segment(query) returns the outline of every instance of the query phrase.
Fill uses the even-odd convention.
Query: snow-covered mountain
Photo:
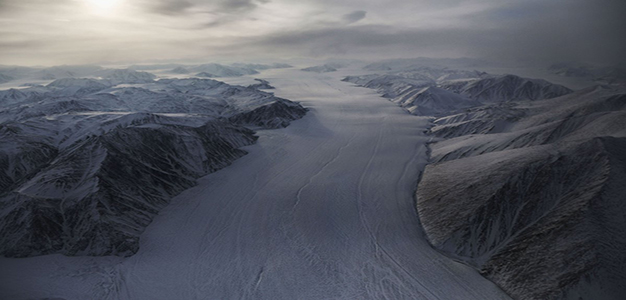
[[[618,67],[614,68],[604,68],[598,77],[593,80],[602,84],[626,86],[626,68],[622,67]]]
[[[445,90],[437,87],[437,83],[443,78],[447,79],[451,73],[461,77],[468,76],[475,78],[472,76],[482,76],[482,74],[471,72],[467,72],[443,70],[438,70],[430,68],[420,68],[422,69],[409,72],[398,72],[380,75],[376,74],[357,76],[349,76],[344,78],[343,81],[351,82],[364,87],[375,89],[384,97],[389,99],[406,109],[412,114],[416,115],[431,116],[440,116],[445,115],[453,111],[457,111],[474,106],[480,105],[480,103],[462,95]]]
[[[302,117],[307,111],[298,104],[251,87],[235,86],[208,79],[163,79],[155,81],[149,73],[125,70],[109,72],[108,79],[78,78],[59,79],[45,86],[0,92],[4,107],[0,113],[0,192],[0,255],[18,257],[55,253],[70,255],[131,255],[137,251],[139,235],[171,197],[195,184],[195,179],[226,166],[245,153],[240,147],[253,143],[257,138],[247,126],[266,128],[286,127],[291,121]]]
[[[224,167],[246,153],[236,148],[252,143],[256,138],[250,130],[222,122],[211,122],[199,127],[153,123],[143,123],[136,121],[134,125],[115,129],[99,136],[87,136],[64,149],[35,174],[15,180],[18,184],[9,192],[2,196],[2,253],[6,256],[19,257],[55,253],[70,255],[130,255],[137,251],[139,235],[159,210],[166,205],[172,196],[193,185],[196,178]]]
[[[200,72],[194,75],[197,77],[212,78],[218,78],[219,76],[206,72]]]
[[[338,70],[339,69],[346,67],[346,64],[340,63],[328,63],[323,65],[313,66],[301,69],[302,71],[311,72],[321,73],[334,72]]]
[[[20,67],[18,66],[8,67],[0,67],[0,73],[13,79],[10,80],[21,79],[44,80],[52,80],[64,78],[91,77],[95,75],[95,74],[104,70],[102,67],[90,65],[74,65],[72,66],[65,65],[61,66],[57,66],[44,68]]]
[[[36,69],[32,68],[19,66],[12,66],[0,65],[0,73],[4,75],[14,79],[23,77],[26,74],[31,73]]]
[[[65,78],[61,79],[57,79],[45,87],[49,88],[49,92],[61,96],[78,96],[90,94],[103,90],[110,87],[114,85],[111,81],[107,80],[101,80],[86,78]]]
[[[449,114],[434,121],[430,132],[433,136],[448,138],[469,134],[486,133],[494,133],[502,131],[506,128],[513,122],[517,121],[521,117],[525,115],[525,111],[516,107],[514,103],[497,103],[473,107],[456,114]]]
[[[421,221],[430,240],[434,246],[456,258],[470,263],[516,299],[617,299],[623,295],[626,279],[622,271],[626,266],[626,237],[621,229],[626,226],[626,191],[623,187],[626,165],[626,95],[623,91],[602,87],[594,87],[549,100],[512,102],[503,107],[491,105],[464,113],[437,119],[431,131],[436,135],[451,138],[431,144],[431,165],[427,166],[417,191],[417,205]]]
[[[396,100],[400,105],[408,110],[411,114],[420,115],[428,115],[435,116],[443,114],[450,111],[454,111],[479,105],[479,102],[470,100],[470,99],[463,96],[437,87],[429,86],[413,92],[404,94]]]
[[[95,73],[105,70],[98,66],[84,65],[86,66],[57,66],[41,69],[43,70],[35,70],[31,76],[35,79],[51,80],[65,78],[90,76]]]
[[[503,75],[501,76],[490,77],[474,80],[445,82],[440,85],[441,87],[482,102],[500,102],[520,100],[537,100],[553,98],[573,92],[571,90],[563,86],[551,83],[541,79],[530,79],[512,75]]]
[[[29,81],[49,81],[66,78],[85,78],[108,79],[116,83],[140,83],[149,82],[157,77],[147,71],[161,72],[184,75],[185,74],[195,74],[200,73],[198,77],[218,78],[221,77],[236,77],[257,74],[259,70],[263,70],[283,68],[289,68],[293,66],[281,63],[265,64],[253,64],[235,63],[230,65],[226,65],[214,63],[195,65],[171,64],[132,65],[126,69],[112,69],[94,65],[58,66],[44,68],[12,66],[0,66],[0,84],[16,80]]]
[[[182,64],[174,63],[168,63],[164,64],[135,64],[128,67],[128,69],[134,70],[147,71],[168,70],[172,70],[179,67],[183,67],[186,68],[187,66]]]
[[[10,76],[3,74],[0,73],[0,83],[3,83],[8,82],[14,80],[14,78]]]
[[[626,86],[626,68],[623,66],[595,66],[587,64],[570,62],[571,63],[558,63],[551,65],[547,68],[547,71],[553,74],[566,77],[572,77],[583,78],[594,81],[600,84],[617,85]]]
[[[331,66],[325,65],[321,65],[319,66],[314,66],[301,69],[302,71],[311,72],[322,73],[333,72],[337,71],[337,69]]]
[[[582,64],[564,63],[557,63],[549,66],[547,69],[550,73],[566,77],[594,77],[594,71],[592,71],[592,67],[587,65]]]
[[[178,66],[170,71],[171,73],[180,74],[187,74],[191,72],[186,68],[182,66]]]
[[[527,79],[512,75],[493,76],[483,72],[433,68],[429,67],[414,67],[412,71],[393,72],[380,75],[376,74],[359,76],[349,76],[343,79],[361,86],[375,89],[385,97],[405,108],[412,114],[427,116],[443,116],[459,112],[467,108],[479,106],[483,104],[505,102],[517,100],[536,100],[556,97],[572,92],[568,88],[538,79]]]
[[[41,96],[50,89],[40,86],[32,87],[25,89],[16,89],[0,90],[0,104],[4,107],[21,102],[27,99],[35,99]]]
[[[257,70],[278,69],[288,68],[292,68],[293,66],[283,63],[262,64],[250,63],[234,63],[230,66],[241,68]]]
[[[245,75],[253,75],[259,72],[254,69],[243,67],[227,66],[219,64],[213,63],[209,64],[204,64],[196,66],[192,66],[188,68],[190,70],[194,72],[212,74],[212,77],[237,77]]]
[[[412,67],[412,71],[394,71],[380,75],[351,76],[343,79],[361,86],[376,89],[380,94],[417,115],[435,116],[429,131],[433,138],[430,148],[430,163],[425,169],[416,194],[419,217],[429,240],[435,247],[450,256],[473,266],[516,299],[618,299],[625,293],[626,277],[621,270],[626,269],[626,237],[620,228],[626,228],[626,190],[622,187],[626,169],[626,93],[623,89],[599,86],[574,92],[564,87],[541,80],[521,78],[513,75],[495,76],[479,72],[474,73],[458,72],[459,76],[444,77],[436,68]],[[382,68],[383,64],[370,67]]]
[[[124,83],[126,84],[147,83],[152,82],[156,77],[155,75],[150,73],[138,71],[127,69],[111,69],[96,73],[101,77],[109,80],[114,84],[120,84]]]
[[[270,84],[267,80],[259,79],[258,78],[254,80],[259,82],[251,85],[249,85],[249,87],[257,89],[275,89],[275,87],[271,85]]]
[[[369,74],[371,75],[353,76],[348,76],[341,80],[348,82],[351,82],[364,87],[375,89],[387,98],[393,98],[403,93],[409,87],[420,88],[436,85],[436,81],[426,75],[420,74],[412,74],[409,76],[404,76],[393,74],[386,74],[382,75],[376,74]]]
[[[488,73],[474,70],[462,70],[446,68],[442,68],[419,66],[414,66],[409,70],[393,72],[390,73],[401,77],[418,79],[427,78],[438,83],[456,80],[466,80],[486,78],[491,77]]]

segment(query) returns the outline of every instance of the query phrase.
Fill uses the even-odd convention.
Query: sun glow
[[[95,14],[102,15],[110,15],[116,12],[120,5],[123,0],[83,0],[91,12]]]

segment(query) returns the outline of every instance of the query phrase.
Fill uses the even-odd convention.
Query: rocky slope
[[[139,237],[142,231],[173,196],[194,185],[196,179],[226,166],[246,153],[240,147],[254,143],[257,138],[247,126],[258,128],[280,128],[303,116],[307,111],[298,104],[251,87],[235,86],[212,80],[194,79],[163,79],[156,81],[136,71],[112,72],[110,79],[89,79],[75,78],[59,79],[45,86],[0,92],[5,105],[0,113],[0,195],[0,254],[11,258],[56,253],[68,255],[131,255],[137,251]]]
[[[626,236],[621,229],[626,226],[626,190],[622,187],[626,172],[626,94],[617,90],[595,87],[554,99],[530,102],[514,102],[501,109],[488,107],[436,120],[433,134],[451,138],[431,144],[433,164],[427,166],[417,191],[417,207],[424,229],[433,245],[451,256],[473,265],[516,299],[617,299],[625,292],[626,278],[621,271],[626,267]],[[494,116],[501,122],[500,126],[493,126]]]
[[[259,83],[257,83],[250,85],[249,86],[249,87],[257,89],[275,89],[275,87],[271,85],[270,84],[267,80],[259,79],[254,79]]]
[[[343,80],[376,90],[384,96],[417,115],[434,116],[430,134],[431,163],[426,167],[416,192],[416,205],[422,225],[430,242],[436,248],[457,260],[470,264],[516,299],[619,299],[626,291],[626,277],[622,270],[626,268],[626,235],[621,228],[626,228],[626,190],[623,186],[626,169],[626,91],[617,87],[599,86],[573,92],[566,88],[541,80],[527,79],[511,75],[495,76],[477,72],[473,74],[429,67],[415,67],[380,75],[348,77]],[[431,103],[419,97],[431,89],[436,92],[443,91],[457,96],[440,99],[430,96]],[[376,64],[368,68],[380,69],[386,65]],[[455,75],[442,78],[445,73]]]
[[[139,235],[161,208],[165,206],[171,197],[194,185],[196,178],[224,167],[246,152],[236,148],[253,143],[256,138],[250,130],[220,122],[212,122],[200,127],[179,126],[150,123],[116,129],[99,136],[88,136],[73,144],[54,157],[49,157],[45,165],[34,175],[17,178],[17,187],[1,197],[2,253],[6,256],[19,257],[55,253],[70,255],[130,255],[137,251]]]
[[[523,78],[513,75],[505,75],[500,76],[490,77],[462,82],[444,82],[441,86],[444,88],[481,102],[494,102],[524,100],[537,100],[553,98],[573,92],[564,86],[553,84],[544,80]]]
[[[444,116],[455,113],[460,113],[471,107],[477,107],[482,105],[520,100],[537,100],[553,98],[573,92],[562,86],[553,84],[543,80],[521,78],[514,75],[493,76],[483,72],[432,68],[428,67],[416,67],[409,71],[394,72],[380,75],[376,74],[360,76],[347,76],[343,81],[351,82],[361,86],[375,89],[385,97],[405,108],[414,115],[429,116]]]

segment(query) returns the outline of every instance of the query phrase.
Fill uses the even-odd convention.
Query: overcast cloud
[[[626,43],[626,1],[620,0],[527,0],[523,1],[505,0],[433,1],[399,0],[394,1],[350,0],[340,2],[328,0],[221,0],[217,1],[187,0],[0,0],[0,64],[42,65],[163,60],[173,59],[210,60],[217,58],[245,59],[298,57],[379,58],[427,56],[436,57],[471,57],[495,60],[549,62],[574,60],[608,64],[625,63]]]
[[[344,21],[345,21],[349,24],[357,22],[365,18],[366,14],[366,11],[361,10],[357,10],[357,11],[352,12],[343,16]]]

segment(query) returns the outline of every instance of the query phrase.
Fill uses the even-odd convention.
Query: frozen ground
[[[301,102],[312,110],[302,119],[285,129],[260,131],[259,143],[244,148],[250,153],[227,168],[200,179],[199,185],[180,194],[150,224],[142,236],[138,253],[130,258],[108,257],[68,257],[53,255],[21,259],[0,258],[0,299],[24,299],[54,297],[70,299],[432,299],[509,299],[498,288],[469,267],[452,261],[430,248],[420,229],[412,199],[418,175],[426,162],[424,143],[429,139],[422,134],[429,120],[410,115],[393,103],[380,98],[371,90],[355,87],[339,79],[356,72],[348,70],[327,74],[310,73],[290,69],[268,71],[255,76],[269,80],[278,96]]]

